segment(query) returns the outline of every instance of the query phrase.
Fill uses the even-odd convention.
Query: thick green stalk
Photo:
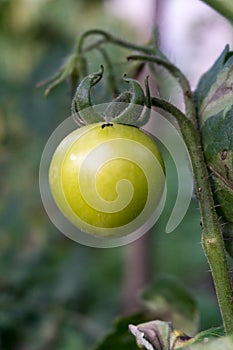
[[[178,123],[184,140],[188,149],[193,167],[194,177],[196,183],[197,193],[202,221],[202,244],[211,269],[223,322],[225,328],[226,334],[233,334],[233,299],[232,288],[227,264],[224,244],[217,215],[215,210],[212,192],[208,178],[208,173],[203,154],[198,134],[192,122],[179,110],[177,108],[166,101],[156,98],[152,98],[152,105],[162,109],[168,112],[175,117]]]
[[[210,6],[214,9],[232,22],[233,22],[233,1],[231,0],[201,0]]]

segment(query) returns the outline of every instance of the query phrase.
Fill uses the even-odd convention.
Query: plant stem
[[[152,105],[162,109],[170,113],[177,121],[184,140],[188,149],[193,167],[194,177],[196,183],[197,193],[202,221],[202,242],[204,250],[210,266],[221,313],[226,334],[233,334],[233,301],[232,288],[227,264],[224,244],[217,215],[215,210],[212,192],[208,178],[208,173],[203,154],[198,134],[192,122],[178,109],[166,101],[154,97],[151,99]]]
[[[89,30],[83,33],[83,34],[79,39],[76,44],[75,51],[79,54],[83,52],[83,45],[86,38],[87,37],[93,35],[99,35],[103,37],[103,40],[99,41],[98,44],[107,42],[110,43],[123,47],[130,50],[135,50],[141,52],[143,52],[149,54],[155,53],[156,49],[155,47],[145,46],[135,44],[122,40],[119,38],[114,36],[103,30],[97,29],[92,29],[94,30]]]
[[[185,76],[177,67],[172,64],[165,58],[149,55],[151,56],[145,55],[130,55],[129,57],[128,55],[128,60],[139,60],[145,62],[149,62],[154,63],[163,67],[174,77],[180,86],[183,92],[185,107],[187,117],[195,124],[196,122],[196,116],[193,98],[193,96],[189,82]]]
[[[201,0],[210,6],[214,9],[232,22],[233,22],[233,4],[232,0]]]

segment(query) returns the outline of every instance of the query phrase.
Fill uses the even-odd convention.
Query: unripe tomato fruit
[[[101,123],[95,123],[77,129],[64,138],[55,151],[50,164],[49,173],[49,182],[52,195],[57,206],[66,218],[82,231],[97,236],[123,236],[139,228],[153,213],[160,201],[163,193],[165,181],[163,160],[156,144],[147,134],[135,127],[121,124]]]

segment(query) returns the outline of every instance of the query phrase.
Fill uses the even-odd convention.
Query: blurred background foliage
[[[62,84],[53,91],[46,100],[43,94],[43,89],[36,89],[35,85],[55,72],[74,45],[74,39],[85,30],[96,27],[109,30],[113,33],[138,43],[138,32],[128,24],[119,20],[110,12],[103,1],[67,0],[0,0],[0,259],[0,350],[88,349],[106,333],[115,317],[129,312],[128,300],[136,300],[138,289],[134,289],[134,295],[128,295],[129,275],[132,285],[140,272],[137,267],[143,264],[139,253],[139,264],[129,271],[128,265],[130,252],[138,252],[132,248],[137,242],[130,246],[111,249],[98,249],[82,246],[70,240],[60,233],[50,222],[46,214],[41,201],[38,183],[38,171],[43,148],[52,131],[70,114],[70,103],[71,93],[67,84]],[[200,221],[197,205],[194,199],[185,218],[176,231],[168,235],[164,234],[166,219],[170,212],[176,193],[174,167],[171,161],[167,164],[173,171],[167,170],[170,185],[168,206],[159,222],[146,236],[146,252],[143,257],[148,261],[147,282],[153,281],[161,274],[170,274],[179,278],[187,287],[197,300],[201,311],[200,329],[218,325],[220,319],[208,267],[201,246]],[[96,66],[95,56],[90,58],[92,65]],[[140,244],[145,244],[143,238]]]

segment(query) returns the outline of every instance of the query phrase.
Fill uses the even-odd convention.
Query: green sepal
[[[105,118],[107,122],[110,122],[111,121],[124,112],[124,111],[128,106],[131,100],[132,96],[133,95],[129,92],[131,91],[124,91],[118,96],[110,103],[108,105],[104,112]]]
[[[122,112],[118,115],[112,119],[112,121],[118,123],[122,123],[132,125],[137,125],[137,121],[139,118],[143,109],[145,101],[145,98],[143,90],[140,84],[137,80],[129,78],[126,78],[126,75],[124,75],[123,78],[127,83],[130,83],[131,87],[130,94],[131,92],[131,98],[130,102]]]
[[[94,109],[92,105],[91,96],[91,91],[92,87],[96,85],[102,78],[104,69],[102,65],[98,72],[90,74],[82,80],[78,86],[72,101],[71,109],[72,115],[79,125],[83,125],[88,124],[104,121],[103,117],[98,113]]]
[[[99,113],[95,110],[91,100],[91,88],[95,85],[102,79],[104,69],[102,65],[100,71],[90,74],[82,80],[78,86],[72,102],[71,111],[72,115],[79,126],[99,122],[110,122],[126,124],[139,127],[145,124],[150,119],[150,99],[148,83],[146,79],[146,98],[144,92],[139,82],[135,79],[127,78],[124,74],[123,79],[131,85],[129,90],[123,92],[110,103],[103,112]],[[145,104],[148,107],[143,115],[141,115]]]
[[[75,75],[75,80],[76,82],[86,74],[87,70],[87,63],[85,58],[74,53],[73,52],[66,60],[54,75],[43,81],[38,83],[36,86],[38,87],[46,85],[48,85],[44,93],[47,97],[51,91],[52,90],[57,86],[64,81],[68,79],[72,80]]]

